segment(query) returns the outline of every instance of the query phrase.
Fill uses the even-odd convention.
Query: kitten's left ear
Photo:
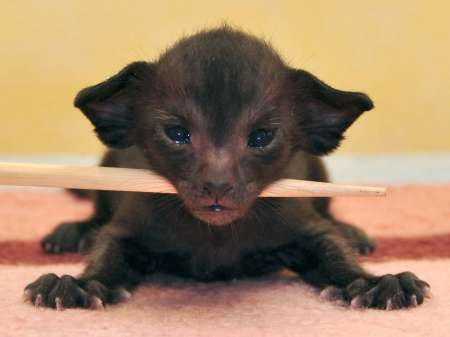
[[[296,140],[297,146],[304,150],[313,154],[320,155],[326,154],[331,152],[338,147],[343,138],[343,134],[348,127],[365,111],[371,110],[373,106],[371,99],[365,94],[357,92],[348,92],[335,89],[329,86],[311,74],[305,71],[292,69],[290,70],[291,84],[293,86],[295,115],[299,134]]]

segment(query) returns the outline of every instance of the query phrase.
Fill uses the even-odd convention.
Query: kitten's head
[[[97,85],[84,89],[78,95],[74,103],[92,122],[100,139],[108,146],[122,148],[135,145],[141,148],[155,170],[173,183],[187,208],[194,216],[208,223],[219,225],[227,224],[243,216],[265,186],[280,178],[280,172],[297,150],[319,155],[329,153],[338,147],[344,132],[361,113],[374,107],[366,94],[335,90],[307,72],[288,67],[267,43],[248,35],[225,27],[219,29],[203,32],[181,40],[154,62],[137,62],[129,65],[116,75]]]

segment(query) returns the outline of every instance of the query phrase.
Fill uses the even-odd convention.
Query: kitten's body
[[[96,191],[93,196],[96,201],[96,212],[93,219],[79,223],[65,224],[43,240],[43,245],[49,252],[76,251],[81,247],[85,250],[89,250],[95,235],[105,225],[111,228],[118,227],[144,251],[139,255],[152,254],[158,256],[161,271],[205,281],[255,276],[281,269],[283,265],[275,256],[280,247],[288,246],[296,232],[303,226],[305,231],[310,231],[308,222],[312,219],[322,217],[329,220],[329,225],[358,252],[364,254],[370,253],[374,247],[373,243],[362,231],[351,225],[334,220],[329,211],[329,198],[270,198],[258,199],[246,215],[229,226],[214,226],[193,217],[184,207],[180,198],[175,195]],[[321,159],[303,152],[298,152],[279,175],[284,178],[320,181],[327,181],[326,172]],[[137,148],[131,147],[123,150],[111,150],[105,156],[102,162],[102,166],[153,169]],[[113,226],[108,222],[117,217],[123,217],[124,221],[115,221]],[[68,227],[78,228],[76,236]],[[314,230],[320,232],[316,224]],[[74,236],[78,237],[74,245]]]
[[[80,92],[74,103],[92,122],[100,139],[112,148],[105,156],[102,165],[154,170],[171,181],[177,190],[178,195],[107,192],[94,192],[96,211],[92,219],[78,223],[63,224],[42,241],[47,252],[75,251],[93,246],[86,269],[80,277],[44,275],[26,287],[26,298],[38,306],[61,307],[93,307],[118,301],[121,288],[131,289],[151,273],[158,271],[208,281],[254,276],[287,268],[298,273],[304,280],[320,288],[327,287],[324,294],[359,307],[394,309],[422,304],[428,285],[409,272],[378,277],[367,272],[357,263],[354,252],[369,253],[374,246],[362,231],[353,226],[335,220],[329,211],[329,200],[325,198],[258,198],[259,193],[274,180],[285,178],[326,181],[326,172],[318,156],[331,152],[338,146],[346,129],[365,111],[372,109],[373,104],[366,94],[335,90],[306,72],[288,67],[269,45],[255,38],[226,27],[201,33],[180,41],[154,62],[134,62],[110,79]]]

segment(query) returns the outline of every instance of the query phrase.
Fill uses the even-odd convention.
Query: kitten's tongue
[[[224,210],[224,207],[222,205],[218,204],[214,204],[210,206],[209,205],[209,209],[212,211],[216,212],[220,212]]]
[[[220,204],[213,204],[193,211],[194,215],[199,219],[210,224],[215,225],[225,225],[229,224],[235,220],[240,217],[240,213],[237,209],[228,208]]]

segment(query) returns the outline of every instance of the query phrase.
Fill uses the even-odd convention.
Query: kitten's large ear
[[[75,98],[74,105],[82,111],[95,127],[95,131],[102,142],[109,146],[117,148],[126,148],[134,143],[135,105],[138,100],[140,90],[142,89],[143,81],[151,76],[152,70],[152,64],[144,62],[135,62],[127,66],[117,74],[103,82],[93,86],[81,90]]]
[[[299,134],[296,140],[299,147],[306,151],[318,155],[328,154],[338,147],[343,138],[343,134],[348,127],[365,111],[371,110],[373,106],[371,99],[365,94],[357,92],[349,92],[337,90],[329,86],[311,74],[305,71],[292,69],[290,74],[292,81],[294,93],[294,107],[298,130]]]

